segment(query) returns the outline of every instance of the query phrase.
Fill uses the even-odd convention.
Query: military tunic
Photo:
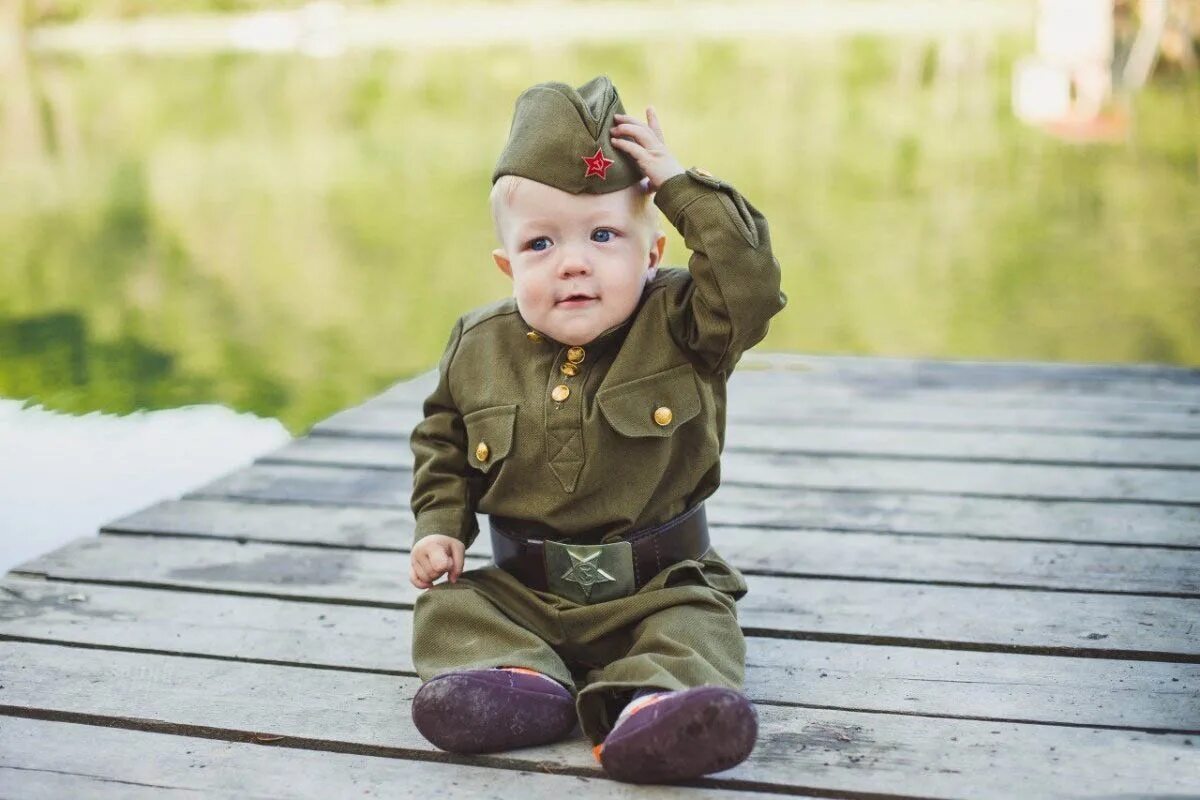
[[[424,420],[413,429],[415,540],[439,533],[471,545],[479,533],[476,511],[517,520],[546,538],[583,543],[610,542],[633,530],[663,523],[709,497],[719,486],[726,413],[726,382],[744,351],[765,337],[770,319],[786,304],[765,218],[731,186],[702,170],[690,169],[663,182],[653,201],[680,232],[691,254],[688,269],[662,269],[647,283],[632,315],[583,346],[571,347],[527,326],[512,297],[469,312],[458,319],[439,365],[439,382],[424,404]],[[443,582],[420,594],[414,610],[413,659],[422,680],[447,671],[492,666],[522,666],[542,671],[569,686],[584,683],[576,698],[583,732],[595,743],[602,741],[624,700],[639,687],[678,689],[704,684],[742,687],[745,647],[733,603],[748,591],[743,575],[711,548],[702,558],[674,563],[631,596],[587,604],[529,588],[495,565],[462,573],[456,583]]]

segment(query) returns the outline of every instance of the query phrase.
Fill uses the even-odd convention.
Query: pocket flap
[[[602,389],[595,396],[605,418],[616,431],[627,437],[668,437],[680,426],[692,419],[700,412],[701,402],[693,369],[690,364],[684,364],[665,371]]]
[[[467,434],[467,459],[470,466],[486,473],[497,463],[509,454],[512,446],[517,404],[483,408],[464,415],[463,421]]]

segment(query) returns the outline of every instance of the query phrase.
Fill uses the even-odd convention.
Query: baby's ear
[[[493,258],[499,269],[507,276],[511,279],[512,275],[511,263],[507,257],[505,252],[502,248],[498,248],[492,251]]]
[[[661,265],[667,242],[667,236],[660,230],[656,230],[649,253],[649,267],[652,274],[657,272],[657,268]]]

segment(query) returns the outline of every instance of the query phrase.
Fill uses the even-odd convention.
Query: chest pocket
[[[480,409],[462,416],[467,435],[467,458],[469,465],[485,473],[491,470],[508,455],[512,447],[517,405],[513,404]]]
[[[597,392],[596,400],[606,420],[619,433],[628,437],[669,437],[680,426],[697,416],[701,409],[701,402],[692,365],[684,364],[655,374],[602,389]]]

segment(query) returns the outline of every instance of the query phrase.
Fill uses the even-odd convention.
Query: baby
[[[420,732],[440,749],[464,753],[494,752],[563,740],[578,722],[607,775],[630,782],[672,782],[730,768],[750,755],[758,733],[755,709],[743,693],[745,648],[734,603],[748,591],[744,577],[710,546],[703,501],[719,487],[728,379],[743,352],[766,336],[769,319],[786,305],[765,219],[731,186],[700,169],[684,170],[666,145],[658,116],[648,107],[645,122],[626,114],[608,77],[600,76],[576,89],[556,82],[535,85],[518,97],[507,143],[494,170],[491,204],[499,246],[491,255],[513,283],[513,296],[460,316],[439,365],[439,379],[412,434],[415,530],[410,579],[420,589],[413,620],[413,661],[423,683],[413,700],[413,719]],[[667,241],[657,224],[660,209],[692,250],[688,269],[658,269]],[[463,572],[464,553],[478,535],[476,511],[488,513],[494,565]]]

